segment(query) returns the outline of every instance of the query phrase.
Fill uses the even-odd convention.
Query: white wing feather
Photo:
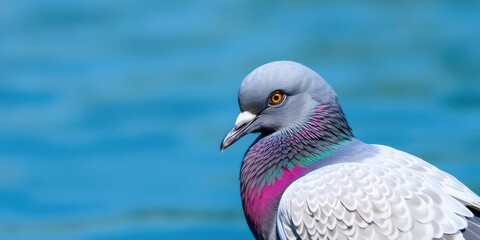
[[[473,217],[472,213],[465,205],[480,209],[480,198],[455,178],[424,161],[411,155],[388,147],[377,145],[357,144],[356,149],[333,156],[336,159],[325,160],[326,165],[297,180],[288,187],[281,199],[277,216],[277,224],[278,236],[282,239],[425,239],[442,238],[463,239],[460,231],[468,226],[466,217]]]

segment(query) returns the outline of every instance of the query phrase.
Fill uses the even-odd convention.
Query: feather
[[[411,169],[406,167],[415,164],[398,165],[394,164],[388,165],[380,161],[381,156],[387,162],[392,160],[383,156],[391,156],[395,159],[402,154],[388,148],[378,148],[386,153],[382,153],[376,158],[371,158],[367,161],[345,162],[325,166],[310,173],[290,185],[286,190],[281,198],[278,211],[288,219],[296,219],[297,211],[289,208],[291,202],[298,198],[309,207],[301,207],[302,211],[312,211],[312,214],[302,215],[304,223],[299,225],[295,224],[289,230],[307,239],[320,236],[320,239],[333,236],[351,238],[355,236],[367,239],[420,239],[449,238],[454,239],[463,235],[469,238],[480,235],[480,220],[478,213],[472,218],[472,211],[454,197],[439,189],[445,188],[423,175],[417,174],[416,171],[424,171],[431,168],[424,166]],[[286,224],[284,220],[277,218],[277,225]],[[408,161],[412,161],[408,154],[404,154]],[[288,239],[286,235],[279,235],[281,239]],[[404,176],[409,176],[410,180],[406,181]],[[467,196],[468,199],[476,197]]]

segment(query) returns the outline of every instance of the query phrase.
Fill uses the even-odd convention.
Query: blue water
[[[274,60],[287,59],[301,62],[316,70],[335,88],[356,136],[366,142],[390,145],[421,157],[449,172],[480,193],[480,32],[480,1],[412,1],[400,2],[380,1],[323,3],[310,1],[134,1],[23,1],[5,0],[0,2],[0,239],[252,239],[241,210],[238,175],[242,155],[255,136],[248,136],[220,155],[219,143],[234,121],[238,112],[236,93],[242,78],[258,65]]]

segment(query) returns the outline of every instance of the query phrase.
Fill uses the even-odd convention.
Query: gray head
[[[226,148],[248,133],[257,132],[267,134],[297,126],[306,122],[316,107],[320,105],[337,105],[337,100],[335,92],[322,77],[312,70],[301,64],[290,61],[275,61],[261,66],[256,69],[247,76],[243,81],[239,90],[238,99],[241,111],[232,130],[227,135],[224,139],[221,145],[221,150]]]

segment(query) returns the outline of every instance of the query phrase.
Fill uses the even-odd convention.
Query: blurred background
[[[364,3],[305,1],[124,1],[62,0],[26,1],[2,0],[0,4],[0,239],[252,239],[242,213],[238,176],[242,155],[256,136],[248,136],[220,155],[219,143],[231,127],[238,113],[237,90],[243,78],[257,66],[275,60],[293,60],[303,63],[321,74],[335,89],[356,136],[365,142],[386,144],[421,157],[454,175],[480,194],[480,25],[480,1],[364,1]]]

